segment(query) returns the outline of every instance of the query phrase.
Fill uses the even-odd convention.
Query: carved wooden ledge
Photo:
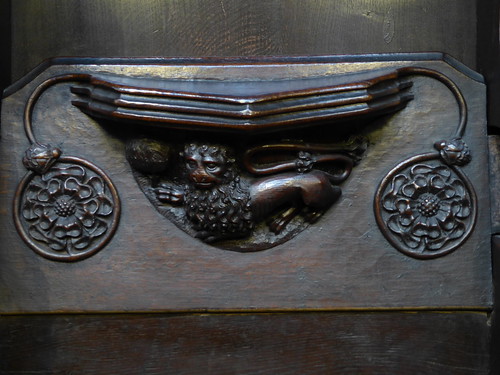
[[[207,130],[223,132],[234,131],[249,133],[280,131],[313,125],[350,117],[377,115],[393,112],[404,107],[411,97],[407,90],[412,83],[401,78],[397,70],[383,70],[372,72],[364,72],[313,78],[270,80],[266,81],[258,80],[192,80],[188,81],[135,78],[119,76],[88,76],[79,78],[88,82],[71,88],[80,97],[72,103],[91,116],[113,120],[126,120],[151,123],[160,126],[185,130]]]
[[[490,265],[478,260],[479,249],[469,237],[481,238],[488,226],[480,213],[486,209],[487,185],[479,171],[485,157],[478,152],[484,145],[484,103],[479,100],[485,92],[479,76],[449,58],[435,54],[307,58],[281,58],[199,60],[55,60],[6,92],[16,100],[3,123],[15,124],[17,136],[22,122],[30,147],[18,140],[9,152],[9,160],[15,156],[29,171],[14,190],[13,222],[23,242],[44,258],[65,262],[86,259],[108,246],[112,255],[120,247],[127,253],[138,247],[154,249],[155,258],[182,251],[217,254],[258,253],[273,264],[278,254],[293,253],[305,246],[315,259],[335,258],[333,273],[347,257],[363,258],[372,251],[403,258],[436,259],[458,250],[466,260],[479,262],[484,269]],[[472,276],[466,261],[451,261],[461,263],[462,271]],[[139,245],[132,245],[135,236],[140,236]],[[358,298],[354,305],[370,303]],[[181,279],[188,274],[175,272]]]

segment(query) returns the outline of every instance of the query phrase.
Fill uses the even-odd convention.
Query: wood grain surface
[[[466,312],[455,314],[431,313],[351,313],[260,314],[156,315],[141,315],[5,316],[0,321],[0,351],[2,358],[0,369],[1,374],[119,374],[123,375],[182,374],[190,375],[203,374],[257,374],[261,375],[324,374],[358,375],[362,374],[435,375],[471,375],[488,374],[489,360],[489,335],[488,316],[483,313]]]
[[[80,0],[57,1],[53,0],[12,1],[12,76],[15,81],[46,58],[57,56],[129,56],[199,56],[306,55],[438,51],[448,53],[472,68],[476,68],[476,1],[460,0],[449,2],[422,0],[417,2],[361,0],[355,2],[323,0],[304,3],[300,0],[247,2],[238,0],[150,0],[138,2],[131,0],[111,0],[95,2]]]

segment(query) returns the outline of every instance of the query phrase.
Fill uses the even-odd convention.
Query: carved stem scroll
[[[471,183],[459,167],[466,165],[472,160],[468,146],[462,139],[466,131],[467,119],[467,105],[463,95],[457,85],[443,74],[433,70],[412,67],[399,69],[404,74],[420,74],[436,79],[445,85],[453,94],[457,103],[459,112],[459,122],[455,132],[450,139],[438,140],[433,147],[439,152],[417,155],[400,163],[389,172],[380,183],[375,195],[374,206],[376,220],[383,234],[391,244],[404,254],[420,259],[431,259],[445,255],[457,249],[469,236],[475,225],[477,213],[477,198]]]
[[[90,76],[83,74],[67,74],[48,79],[37,86],[28,99],[24,113],[24,126],[26,135],[31,144],[23,158],[23,164],[29,171],[19,185],[14,198],[13,207],[14,222],[21,237],[37,254],[52,260],[69,262],[84,259],[94,254],[105,246],[115,233],[119,222],[121,207],[118,193],[112,181],[104,171],[91,162],[79,157],[66,156],[62,157],[62,149],[38,142],[33,132],[32,119],[33,110],[37,101],[46,89],[60,82],[80,80],[86,80]]]

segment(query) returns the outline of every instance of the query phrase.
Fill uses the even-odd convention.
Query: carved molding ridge
[[[88,75],[71,89],[78,96],[72,103],[90,116],[113,120],[155,123],[155,126],[185,130],[208,130],[250,134],[295,129],[327,122],[333,125],[335,120],[355,117],[372,116],[394,112],[404,108],[413,97],[408,91],[412,84],[397,69],[383,70],[310,78],[271,80],[253,80],[219,81],[198,79],[183,81],[125,77],[121,76]]]

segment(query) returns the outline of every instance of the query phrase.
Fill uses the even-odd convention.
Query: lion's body
[[[242,189],[237,178],[229,183],[224,185],[220,185],[210,190],[200,190],[191,185],[186,186],[184,201],[184,205],[187,219],[192,223],[194,229],[203,236],[222,238],[234,238],[248,235],[254,228],[253,214],[250,208],[250,198],[248,189]]]
[[[280,214],[269,224],[270,230],[276,233],[281,232],[294,217],[302,213],[306,221],[314,222],[340,197],[340,188],[331,184],[329,175],[317,169],[306,173],[288,172],[251,180],[247,185],[241,182],[234,165],[234,161],[223,147],[203,144],[188,144],[181,154],[186,166],[186,185],[183,191],[176,190],[166,185],[156,189],[158,199],[163,202],[183,204],[187,218],[196,232],[196,236],[206,242],[211,242],[223,239],[242,237],[249,235],[257,222],[276,213]]]

